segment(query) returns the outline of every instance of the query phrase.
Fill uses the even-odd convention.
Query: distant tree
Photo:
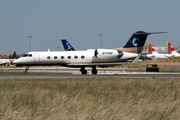
[[[9,59],[12,59],[11,54],[9,55]]]
[[[12,58],[12,59],[16,59],[16,52],[14,51]]]

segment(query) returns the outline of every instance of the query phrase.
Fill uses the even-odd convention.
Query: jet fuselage
[[[95,56],[95,50],[89,50],[85,51],[56,51],[50,52],[52,51],[46,52],[29,52],[27,53],[22,57],[14,61],[14,64],[29,66],[38,65],[61,65],[65,66],[69,63],[90,63],[107,63],[120,62],[125,61],[129,59],[134,59],[138,54],[131,53],[125,52],[123,52],[123,55],[119,57],[118,54],[114,53],[105,53],[103,54],[107,54],[102,57],[102,55],[100,56]],[[114,49],[113,51],[115,51]]]

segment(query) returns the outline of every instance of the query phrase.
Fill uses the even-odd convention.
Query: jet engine
[[[122,51],[120,51],[109,49],[96,49],[94,53],[94,56],[97,58],[119,58],[123,56],[124,55]]]

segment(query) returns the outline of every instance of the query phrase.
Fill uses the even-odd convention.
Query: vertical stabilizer
[[[159,54],[150,43],[147,43],[148,49],[148,54]]]
[[[119,51],[132,53],[139,54],[142,52],[144,44],[145,44],[146,40],[148,35],[154,34],[167,33],[165,32],[155,32],[147,33],[143,31],[138,31],[132,35],[125,45],[121,48],[118,48],[114,49]]]
[[[168,54],[172,54],[172,50],[171,52],[170,47],[169,44],[171,43],[167,42],[166,42],[168,53]]]
[[[171,42],[166,42],[167,47],[168,51],[168,54],[180,54],[178,53],[177,52],[174,48],[170,43]]]
[[[148,54],[152,54],[152,48],[150,48],[150,43],[147,43]]]
[[[61,40],[63,45],[63,46],[66,52],[67,51],[75,51],[75,50],[67,40],[63,39]]]

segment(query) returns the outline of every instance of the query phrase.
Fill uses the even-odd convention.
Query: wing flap
[[[126,64],[130,62],[116,62],[114,63],[70,63],[66,64],[66,66],[71,67],[89,67],[96,66],[103,67],[107,67],[119,65]],[[138,61],[140,56],[142,55],[140,53],[132,62],[132,63],[136,63]]]

